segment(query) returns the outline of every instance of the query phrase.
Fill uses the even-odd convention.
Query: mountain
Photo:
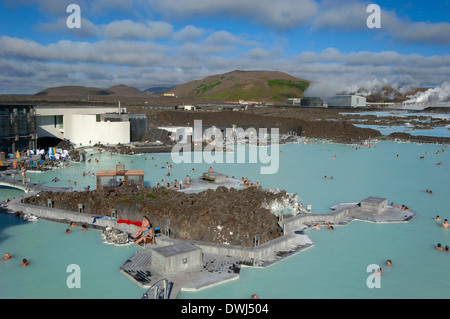
[[[106,89],[96,88],[97,87],[74,86],[62,86],[58,87],[48,88],[37,93],[33,96],[68,97],[74,97],[85,98],[89,95],[90,96],[110,96],[131,97],[148,96],[147,94],[133,87],[128,86],[124,85],[117,85]]]
[[[133,97],[144,96],[148,96],[147,93],[143,92],[140,90],[136,88],[124,85],[117,85],[111,87],[107,89],[107,91],[112,92],[113,95],[124,97]]]
[[[173,86],[169,87],[152,87],[144,90],[143,92],[147,93],[148,94],[152,94],[159,95],[167,92],[174,89],[175,87],[176,86]]]
[[[309,87],[310,81],[297,78],[285,73],[276,71],[243,71],[237,70],[228,73],[209,76],[203,79],[191,81],[178,86],[169,91],[180,98],[198,98],[222,100],[249,100],[260,101],[283,102],[287,98],[303,97],[303,92]]]
[[[89,94],[90,95],[110,95],[111,93],[109,91],[93,87],[75,86],[61,86],[59,87],[47,88],[33,95],[36,96],[62,96],[85,97]]]

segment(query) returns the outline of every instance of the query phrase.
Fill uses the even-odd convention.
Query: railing
[[[164,299],[168,299],[168,280],[166,279],[161,279],[153,284],[143,295],[141,299]],[[152,298],[151,294],[153,290],[154,292],[153,298]],[[164,284],[162,288],[160,287],[161,283]]]

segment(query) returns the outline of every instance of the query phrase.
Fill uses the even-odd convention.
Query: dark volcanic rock
[[[165,145],[172,145],[173,143],[172,139],[170,137],[170,132],[169,132],[165,130],[156,128],[152,128],[147,130],[141,139],[142,142],[155,142],[159,141]]]
[[[427,143],[446,144],[450,144],[450,137],[442,137],[428,136],[424,136],[420,135],[414,136],[408,133],[400,132],[395,132],[388,135],[386,139],[391,139],[409,142]]]
[[[154,116],[154,121],[160,125],[191,125],[196,120],[202,120],[202,124],[207,126],[214,125],[229,125],[234,124],[238,126],[243,125],[249,125],[262,126],[267,128],[278,127],[302,127],[301,136],[309,138],[316,138],[325,139],[339,143],[357,143],[382,136],[380,132],[374,129],[357,127],[346,121],[310,120],[298,118],[278,116],[261,115],[242,112],[227,111],[211,112],[162,111]]]
[[[165,225],[169,226],[171,236],[178,238],[252,247],[255,234],[260,234],[260,243],[266,242],[282,235],[282,230],[279,226],[277,217],[264,207],[270,207],[272,201],[283,201],[288,195],[283,191],[275,193],[253,187],[240,190],[219,187],[215,191],[210,189],[199,193],[191,194],[158,188],[147,187],[140,190],[133,190],[129,188],[119,188],[112,192],[105,190],[97,190],[89,192],[68,193],[62,192],[41,192],[40,196],[35,196],[25,199],[25,203],[42,206],[47,206],[47,197],[53,200],[55,208],[76,211],[79,203],[84,204],[84,213],[96,216],[110,215],[111,209],[116,207],[119,219],[141,221],[144,214],[150,218],[153,227],[159,227],[163,232]]]

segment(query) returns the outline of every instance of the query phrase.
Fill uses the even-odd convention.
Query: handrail
[[[168,280],[164,278],[165,279],[161,279],[154,283],[151,287],[147,289],[147,291],[143,294],[142,299],[150,299],[149,297],[152,290],[154,290],[154,298],[152,299],[160,299],[162,298],[159,298],[160,293],[163,292],[163,297],[162,299],[168,299]],[[163,287],[160,291],[159,283],[162,282],[163,282]]]

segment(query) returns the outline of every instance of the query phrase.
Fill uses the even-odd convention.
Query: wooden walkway
[[[45,191],[74,191],[74,189],[70,187],[51,187],[39,184],[33,183],[27,181],[26,184],[23,184],[22,180],[15,180],[10,178],[0,177],[0,186],[2,186],[14,188],[24,191],[25,193]]]

